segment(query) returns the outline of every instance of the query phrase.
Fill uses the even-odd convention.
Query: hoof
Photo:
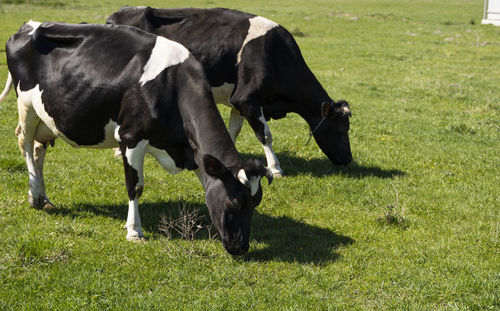
[[[47,199],[45,199],[44,202],[44,204],[42,209],[48,211],[55,209],[55,206]]]
[[[55,208],[55,206],[49,201],[47,197],[43,197],[33,198],[30,193],[29,196],[29,202],[32,207],[38,210],[47,210]]]
[[[280,178],[284,176],[282,172],[274,172],[273,175],[274,178]]]
[[[283,171],[279,168],[271,168],[271,172],[272,172],[274,178],[280,178],[284,176]]]
[[[138,237],[139,236],[134,236],[130,237],[127,237],[127,240],[131,242],[138,243],[146,243],[146,239],[142,236]]]

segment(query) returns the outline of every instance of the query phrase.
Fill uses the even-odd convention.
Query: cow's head
[[[107,18],[106,23],[107,24],[127,25],[132,26],[148,31],[148,21],[147,16],[152,9],[149,7],[136,7],[124,6],[118,11],[113,14]]]
[[[321,118],[318,119],[317,123],[312,125],[312,133],[318,145],[321,149],[328,157],[332,163],[336,165],[347,164],[352,160],[350,145],[348,134],[349,128],[349,119],[351,115],[351,111],[347,102],[343,100],[336,102],[323,102],[321,106]]]
[[[209,180],[205,180],[206,202],[213,225],[218,231],[221,237],[224,248],[232,255],[243,255],[248,251],[251,219],[254,209],[260,202],[262,198],[262,189],[260,183],[260,179],[264,176],[268,178],[268,182],[272,183],[272,174],[263,164],[260,160],[247,161],[242,167],[236,169],[237,173],[233,174],[231,170],[226,167],[216,158],[210,155],[205,155],[203,159],[204,170]]]

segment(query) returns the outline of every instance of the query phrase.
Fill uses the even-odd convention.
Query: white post
[[[500,26],[500,0],[485,0],[484,17],[482,21],[482,24],[492,24],[496,26]]]

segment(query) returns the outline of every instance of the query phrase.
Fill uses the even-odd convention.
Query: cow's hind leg
[[[50,203],[46,196],[44,186],[42,169],[43,167],[43,160],[45,156],[45,150],[40,152],[35,159],[35,137],[38,126],[41,122],[31,105],[26,103],[19,99],[18,98],[19,124],[16,133],[18,137],[18,144],[22,154],[26,160],[29,176],[29,188],[28,196],[30,205],[37,209],[41,209],[45,207],[45,205]]]
[[[240,132],[242,128],[244,120],[244,118],[240,113],[238,110],[233,107],[232,109],[231,107],[231,111],[228,129],[230,135],[233,142],[234,144],[236,141],[236,139]]]
[[[272,136],[259,103],[261,102],[261,97],[258,90],[263,87],[263,79],[261,75],[252,75],[253,71],[245,66],[240,66],[238,71],[239,81],[246,81],[244,82],[237,83],[235,91],[232,94],[230,100],[231,105],[239,110],[240,114],[246,119],[254,132],[258,140],[262,143],[266,156],[267,165],[274,177],[282,177],[283,173],[280,167],[279,161],[272,147]],[[249,82],[247,76],[253,77]],[[253,63],[251,68],[255,67]]]
[[[272,135],[269,127],[261,109],[260,114],[256,115],[250,114],[246,117],[248,122],[252,128],[256,135],[258,139],[262,144],[266,156],[267,166],[271,171],[274,177],[282,177],[283,173],[278,159],[273,149],[272,144]]]
[[[126,185],[129,198],[129,203],[127,221],[125,226],[127,230],[127,240],[132,241],[143,241],[143,233],[141,229],[141,221],[139,211],[138,202],[143,190],[144,184],[143,171],[143,167],[146,145],[147,147],[147,141],[141,141],[133,147],[129,147],[122,143],[120,146],[124,165],[126,181]]]
[[[263,115],[259,116],[259,120],[264,126],[264,141],[261,141],[264,151],[265,151],[267,164],[272,173],[274,177],[282,177],[283,173],[280,167],[279,161],[273,149],[272,144],[272,135],[269,127]]]
[[[54,206],[50,201],[46,195],[44,182],[43,171],[44,162],[46,154],[47,144],[49,141],[52,146],[56,137],[53,134],[43,122],[39,122],[36,130],[35,131],[35,140],[33,143],[34,147],[33,152],[33,156],[35,164],[36,169],[41,181],[41,196],[37,199],[30,199],[30,204],[36,208],[40,208],[47,209],[54,208]],[[25,155],[25,137],[23,133],[21,125],[18,125],[16,128],[15,133],[18,138],[18,144],[22,154]],[[32,200],[38,202],[38,204],[31,204]],[[31,191],[30,197],[33,198],[33,191]]]

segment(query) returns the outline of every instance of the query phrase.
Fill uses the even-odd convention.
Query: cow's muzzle
[[[234,256],[239,256],[243,255],[247,253],[249,248],[249,244],[247,241],[246,243],[235,241],[227,240],[223,239],[222,242],[224,247],[228,253]]]

